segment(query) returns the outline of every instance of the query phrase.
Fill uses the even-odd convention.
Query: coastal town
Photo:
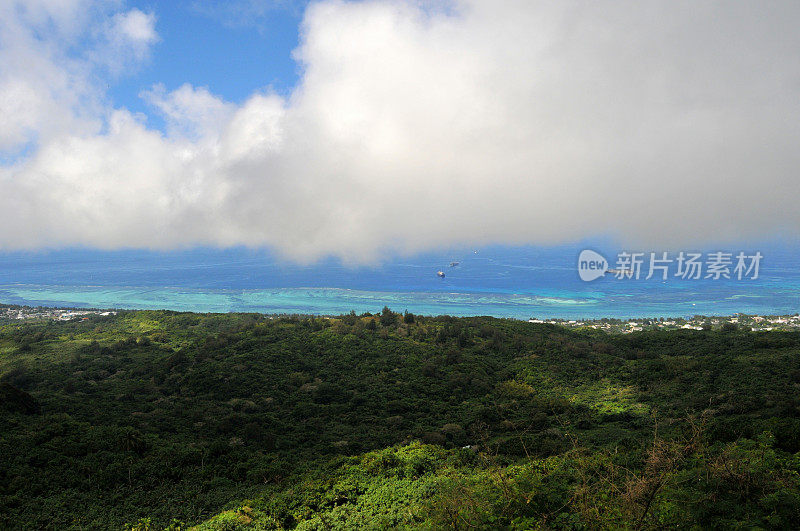
[[[629,333],[650,330],[715,330],[719,329],[732,330],[738,329],[757,331],[789,331],[800,330],[800,314],[786,315],[751,315],[739,313],[732,316],[708,316],[698,315],[682,318],[640,318],[620,319],[616,318],[584,319],[529,318],[528,323],[557,325],[572,329],[594,329],[612,333]],[[43,320],[58,321],[89,320],[91,316],[104,317],[116,315],[118,311],[105,309],[86,309],[39,307],[8,305],[0,305],[0,320]]]
[[[681,329],[696,330],[713,330],[718,329],[733,330],[740,329],[756,331],[789,331],[800,330],[800,316],[796,313],[792,315],[750,315],[738,313],[732,316],[708,316],[698,315],[687,318],[642,318],[620,319],[611,318],[570,320],[566,319],[542,319],[532,318],[527,321],[533,323],[544,323],[563,326],[574,329],[596,329],[605,331],[609,333],[629,333],[648,330],[677,330]]]
[[[88,320],[90,316],[107,316],[116,315],[116,311],[109,310],[85,309],[63,308],[37,307],[6,305],[0,305],[0,320],[44,320],[59,321]]]

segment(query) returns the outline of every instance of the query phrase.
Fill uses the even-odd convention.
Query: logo
[[[684,251],[678,253],[662,252],[641,252],[623,251],[618,253],[614,268],[609,267],[609,262],[600,253],[588,249],[581,251],[578,260],[578,270],[581,281],[593,281],[608,273],[618,280],[632,279],[657,280],[666,281],[670,278],[678,278],[684,280],[758,280],[763,255],[759,252],[749,254],[743,251],[737,253],[720,251],[707,253]]]
[[[603,276],[608,270],[608,261],[600,254],[592,250],[586,249],[581,252],[578,259],[578,270],[581,280],[586,281],[592,281]]]

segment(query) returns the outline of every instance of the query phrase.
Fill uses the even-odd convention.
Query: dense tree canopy
[[[380,314],[334,318],[131,311],[79,322],[6,322],[0,331],[0,528],[160,528],[202,523],[206,528],[325,528],[346,526],[511,527],[653,527],[673,525],[782,527],[800,519],[798,476],[800,466],[800,333],[684,330],[613,335],[510,320],[399,315],[386,308]]]

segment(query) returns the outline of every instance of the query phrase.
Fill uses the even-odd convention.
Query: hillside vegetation
[[[385,311],[378,315],[319,318],[131,311],[77,322],[0,323],[0,528],[201,529],[569,528],[647,529],[674,526],[709,528],[786,528],[800,520],[800,332],[696,331],[657,331],[620,335],[494,318],[428,318]]]

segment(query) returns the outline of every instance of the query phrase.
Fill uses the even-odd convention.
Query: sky
[[[427,2],[378,0],[297,2],[275,0],[140,2],[117,0],[0,0],[0,250],[84,247],[100,249],[184,249],[198,246],[267,248],[299,263],[334,257],[353,264],[372,263],[384,256],[472,245],[554,245],[599,236],[657,249],[797,238],[800,227],[800,148],[800,32],[800,5],[795,2],[630,1],[624,2],[437,0]]]
[[[156,15],[154,26],[159,38],[153,45],[149,60],[115,81],[108,89],[114,102],[133,111],[147,114],[154,127],[164,126],[160,116],[152,112],[145,99],[140,97],[141,92],[155,85],[163,85],[166,90],[174,90],[185,84],[208,88],[217,96],[226,101],[241,104],[255,92],[267,89],[287,96],[298,81],[300,71],[291,54],[299,42],[299,29],[305,2],[243,2],[225,3],[191,0],[178,0],[170,2],[128,2],[125,7]]]

